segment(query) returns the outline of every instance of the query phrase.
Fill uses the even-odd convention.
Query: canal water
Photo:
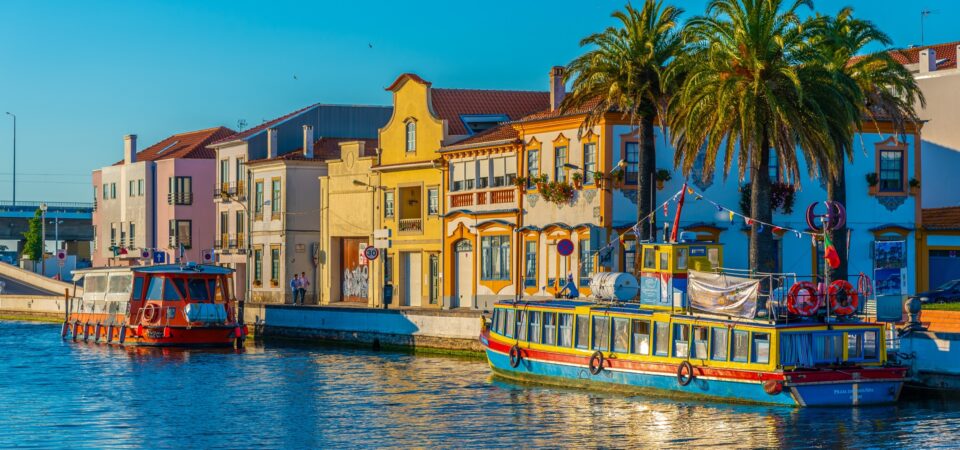
[[[237,351],[136,350],[60,341],[58,325],[0,321],[0,446],[46,447],[313,448],[395,447],[476,448],[547,447],[819,447],[956,448],[960,443],[960,402],[918,399],[893,406],[850,409],[804,409],[736,405],[598,393],[517,384],[492,378],[483,360],[272,343]]]

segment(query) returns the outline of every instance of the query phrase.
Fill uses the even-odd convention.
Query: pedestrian
[[[311,285],[307,278],[305,272],[302,272],[300,278],[300,299],[301,297],[300,303],[301,305],[305,304],[305,297],[307,290],[307,288]]]
[[[293,298],[292,297],[292,302],[295,306],[297,303],[297,298],[299,287],[299,278],[297,274],[294,274],[292,279],[289,284],[291,289]]]

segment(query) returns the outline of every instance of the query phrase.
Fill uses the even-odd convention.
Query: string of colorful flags
[[[744,221],[745,226],[752,226],[755,222],[757,225],[757,232],[760,233],[765,231],[769,227],[772,233],[783,234],[789,233],[793,234],[798,238],[803,238],[804,234],[815,238],[823,233],[804,230],[800,230],[757,220],[741,213],[739,213],[707,197],[701,193],[688,186],[685,191],[690,195],[693,195],[696,201],[707,201],[712,205],[721,213],[726,212],[729,220],[732,223],[738,217]],[[677,193],[670,199],[675,202],[681,193]],[[666,207],[664,207],[664,215],[667,216],[668,212]]]

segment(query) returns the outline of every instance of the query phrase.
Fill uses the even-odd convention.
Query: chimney
[[[304,157],[308,159],[312,159],[314,155],[313,146],[314,139],[313,126],[311,125],[303,125],[303,139]]]
[[[278,157],[277,150],[278,140],[277,129],[275,128],[267,128],[267,158],[270,159]]]
[[[551,68],[550,75],[550,103],[551,111],[554,111],[558,109],[560,104],[565,96],[565,87],[563,79],[565,70],[564,66],[555,66]]]
[[[919,69],[920,73],[934,72],[937,70],[936,57],[936,52],[931,48],[926,48],[928,49],[921,50],[919,54]]]
[[[136,156],[137,150],[136,145],[137,135],[133,134],[128,135],[124,136],[124,164],[131,164],[136,162]]]

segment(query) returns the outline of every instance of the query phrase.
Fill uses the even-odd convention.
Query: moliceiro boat
[[[596,298],[584,300],[526,299],[498,302],[480,337],[494,374],[508,378],[570,386],[590,386],[620,390],[650,390],[729,401],[802,406],[841,406],[892,403],[898,399],[907,369],[887,362],[884,325],[858,319],[859,299],[868,294],[869,281],[857,283],[858,289],[845,280],[838,280],[825,289],[810,289],[812,282],[798,281],[794,275],[736,276],[721,270],[722,248],[719,244],[681,242],[643,244],[640,280],[628,273],[596,274],[590,287]],[[803,289],[788,288],[799,284]]]
[[[232,292],[231,270],[216,265],[183,264],[93,269],[75,271],[75,280],[83,279],[83,296],[68,299],[61,337],[78,341],[134,346],[227,347],[241,343],[248,331],[238,319],[237,304]]]

